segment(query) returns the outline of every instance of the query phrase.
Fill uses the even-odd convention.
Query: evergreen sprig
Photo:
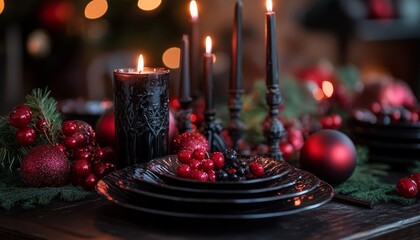
[[[46,121],[46,128],[41,132],[37,132],[37,141],[31,146],[27,147],[18,145],[15,139],[16,130],[9,122],[7,116],[0,116],[0,167],[3,169],[7,168],[11,170],[20,166],[21,160],[28,150],[35,145],[48,144],[52,145],[58,143],[62,121],[59,113],[57,109],[57,103],[55,99],[50,96],[50,91],[46,89],[45,90],[39,89],[34,89],[30,94],[26,96],[26,100],[25,104],[32,110],[32,120],[30,125],[35,126],[36,122],[41,118]]]

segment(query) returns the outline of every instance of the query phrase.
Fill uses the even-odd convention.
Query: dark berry
[[[76,134],[77,128],[76,123],[73,121],[65,121],[62,125],[62,131],[65,136],[72,136],[75,132]]]
[[[205,172],[206,170],[206,172],[214,169],[214,162],[210,159],[204,159],[201,163],[201,167]]]
[[[200,160],[200,161],[206,158],[207,152],[206,150],[202,148],[197,148],[199,149],[196,149],[192,152],[191,157],[193,159]]]
[[[232,181],[239,181],[239,176],[235,173],[237,172],[232,172],[234,173],[229,173],[228,175],[228,179]]]
[[[227,181],[228,179],[228,173],[225,171],[221,169],[217,171],[216,174],[216,179],[220,181]]]
[[[210,182],[215,182],[216,180],[216,174],[214,170],[209,170],[211,171],[207,171],[208,178],[207,181]]]
[[[17,128],[21,128],[29,124],[32,119],[32,112],[28,106],[24,105],[19,105],[15,107],[9,115],[9,123],[13,126]]]
[[[178,166],[176,170],[177,175],[184,178],[189,178],[191,175],[191,170],[192,170],[190,166],[186,164],[182,164]]]
[[[195,169],[191,171],[191,179],[199,181],[203,181],[203,182],[207,181],[208,177],[208,174],[205,172],[204,171]]]
[[[417,194],[418,190],[418,186],[417,185],[412,179],[408,178],[402,178],[398,183],[396,187],[396,190],[399,195],[405,198],[414,198]]]
[[[201,169],[201,161],[194,159],[192,160],[191,160],[189,164],[190,166],[193,170],[197,169]]]
[[[91,167],[90,163],[86,160],[84,159],[80,159],[82,160],[77,160],[72,163],[72,167],[71,169],[73,174],[79,177],[84,177],[91,173]]]
[[[414,173],[410,175],[410,179],[412,179],[417,185],[417,187],[420,187],[420,172],[415,172],[417,173]]]
[[[249,165],[249,169],[252,174],[257,177],[259,177],[263,176],[265,171],[264,170],[263,166],[259,163],[257,162],[253,162]]]
[[[72,149],[76,148],[77,146],[77,142],[75,138],[73,137],[66,137],[64,140],[64,144],[67,148]]]
[[[230,163],[237,160],[237,152],[235,150],[231,149],[227,149],[224,151],[225,161],[226,163]]]
[[[177,155],[178,157],[178,161],[182,163],[187,164],[191,161],[191,155],[192,151],[188,150],[180,150]]]
[[[239,167],[241,168],[238,168],[236,172],[237,172],[238,176],[245,176],[249,171],[248,169],[244,167]]]
[[[17,143],[21,146],[26,146],[30,145],[34,143],[36,139],[36,132],[32,127],[28,126],[24,126],[16,131],[16,139]]]
[[[89,174],[89,176],[88,174],[82,183],[82,187],[86,190],[93,190],[98,180],[96,176],[93,174]]]
[[[98,178],[96,179],[101,179],[103,177],[107,174],[107,170],[105,164],[101,163],[98,163],[94,164],[94,165],[92,173]]]
[[[214,167],[217,171],[217,169],[221,169],[224,165],[225,163],[225,159],[223,153],[219,152],[213,152],[211,156],[211,159],[214,163]]]

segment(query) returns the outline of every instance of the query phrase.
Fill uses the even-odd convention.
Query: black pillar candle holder
[[[179,133],[180,134],[187,132],[192,132],[192,123],[190,118],[192,113],[191,102],[192,104],[192,98],[186,98],[184,99],[180,99],[179,101],[181,106],[181,110],[177,113],[177,125]]]
[[[209,109],[204,112],[204,116],[205,120],[203,126],[203,133],[209,143],[211,152],[220,151],[225,151],[223,150],[227,148],[227,145],[225,141],[221,135],[221,133],[223,129],[222,125],[217,121],[216,120],[216,113],[214,109]]]
[[[270,157],[279,160],[283,160],[283,156],[280,150],[279,145],[281,138],[284,136],[285,132],[284,126],[278,118],[279,112],[279,106],[281,102],[281,97],[280,92],[279,85],[275,84],[268,87],[267,91],[266,100],[268,107],[269,105],[269,110],[268,115],[266,119],[263,124],[263,131],[270,149],[269,152]]]
[[[236,150],[237,151],[239,151],[239,146],[238,145],[239,141],[243,138],[244,125],[240,118],[240,114],[242,109],[242,102],[241,98],[243,93],[243,89],[232,89],[230,90],[229,91],[229,104],[230,120],[227,126],[227,128],[230,138],[232,142],[232,148]]]

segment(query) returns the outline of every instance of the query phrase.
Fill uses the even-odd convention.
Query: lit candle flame
[[[268,12],[272,12],[273,11],[273,7],[272,0],[267,0],[266,3],[266,7]]]
[[[212,41],[209,35],[208,37],[207,35],[206,40],[206,53],[210,54],[212,51]]]
[[[192,20],[196,21],[198,18],[198,9],[197,4],[195,0],[192,0],[190,3],[190,12],[192,19]]]
[[[140,72],[142,72],[144,69],[144,60],[142,55],[141,53],[138,59],[137,71]]]

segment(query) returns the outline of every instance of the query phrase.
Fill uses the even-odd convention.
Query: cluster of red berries
[[[366,122],[375,123],[380,123],[388,125],[388,124],[401,122],[412,123],[416,123],[420,120],[419,116],[420,116],[420,109],[410,109],[403,107],[394,107],[383,104],[375,102],[370,105],[369,109],[355,109],[352,113],[352,117],[357,120]]]
[[[66,153],[69,158],[73,160],[71,167],[71,180],[74,185],[81,185],[83,188],[88,190],[93,189],[99,179],[116,169],[114,162],[115,158],[115,153],[112,147],[101,147],[96,144],[95,132],[89,124],[83,121],[75,120],[64,121],[62,127],[63,139],[62,141],[64,145],[60,144],[56,145],[57,148]]]
[[[198,148],[193,151],[189,150],[182,150],[178,152],[178,160],[181,164],[176,168],[176,174],[181,177],[205,182],[211,182],[232,180],[235,181],[256,178],[263,176],[265,171],[261,164],[257,162],[253,162],[246,168],[238,163],[237,165],[233,165],[237,159],[236,152],[234,153],[235,161],[229,154],[232,150],[226,150],[225,154],[221,152],[214,152],[210,154],[204,149]]]
[[[412,198],[416,197],[418,192],[418,188],[420,187],[420,172],[418,172],[411,174],[410,177],[400,179],[396,186],[396,190],[399,195],[405,198]]]
[[[15,138],[17,143],[21,146],[28,146],[32,144],[36,141],[37,134],[36,131],[40,132],[44,132],[46,128],[46,123],[45,119],[41,118],[37,119],[34,124],[31,123],[33,119],[32,118],[32,112],[30,108],[26,105],[22,104],[15,107],[10,113],[8,118],[9,122],[13,127],[17,128]]]

